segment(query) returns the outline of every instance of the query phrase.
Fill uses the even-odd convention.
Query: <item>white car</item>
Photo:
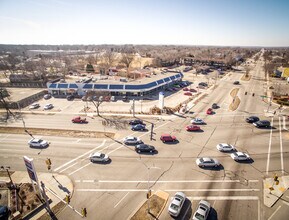
[[[221,143],[216,146],[216,147],[219,151],[226,152],[234,151],[235,149],[236,148],[232,145],[225,143]]]
[[[205,124],[205,123],[202,119],[198,118],[194,118],[196,119],[192,119],[191,122],[193,124]]]
[[[169,214],[175,217],[177,217],[179,215],[183,205],[186,199],[186,197],[184,193],[182,192],[177,192],[174,196],[169,206],[168,210]]]
[[[235,160],[236,161],[244,161],[249,160],[251,159],[249,155],[247,153],[241,152],[235,152],[231,154],[231,158]]]
[[[128,136],[124,138],[123,143],[126,144],[139,144],[143,143],[141,139],[137,137],[129,136]]]
[[[40,139],[34,139],[36,138],[32,139],[29,141],[28,140],[28,144],[30,147],[43,148],[47,147],[49,145],[47,141]]]
[[[98,152],[96,152],[91,154],[90,154],[89,158],[91,162],[107,162],[111,159],[108,157],[108,155]]]
[[[204,200],[201,200],[199,203],[198,207],[195,213],[194,214],[192,219],[195,220],[206,220],[209,214],[211,208],[210,203]]]
[[[34,103],[30,105],[29,108],[30,109],[35,109],[40,107],[41,106],[37,103]]]
[[[204,158],[199,158],[196,160],[196,164],[200,167],[217,167],[221,164],[220,163],[217,159],[206,157],[202,157]]]
[[[52,109],[54,107],[53,104],[47,104],[44,106],[44,110]]]

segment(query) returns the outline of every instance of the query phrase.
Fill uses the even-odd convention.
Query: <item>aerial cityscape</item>
[[[284,0],[270,1],[183,0],[177,1],[87,0],[81,1],[69,0],[21,0],[15,1],[1,0],[0,8],[0,119],[0,220],[77,220],[81,219],[100,220],[171,220],[272,220],[289,219],[289,28],[289,2]]]

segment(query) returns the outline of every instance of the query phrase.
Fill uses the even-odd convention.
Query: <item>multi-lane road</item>
[[[289,144],[288,125],[287,121],[277,114],[273,117],[267,118],[264,113],[268,108],[268,104],[259,96],[264,94],[264,74],[262,69],[263,61],[258,61],[251,72],[252,76],[251,81],[241,81],[243,72],[233,72],[227,75],[217,82],[215,89],[207,91],[208,95],[200,101],[184,116],[174,116],[167,120],[145,119],[146,123],[155,123],[154,132],[154,140],[150,141],[150,132],[133,132],[128,127],[120,129],[109,128],[117,134],[114,139],[102,139],[42,136],[51,142],[50,146],[44,150],[31,149],[27,147],[28,135],[0,134],[1,163],[9,165],[15,169],[24,170],[22,156],[26,155],[34,158],[37,171],[46,172],[45,158],[52,158],[53,165],[52,171],[70,176],[74,184],[74,192],[71,203],[74,207],[87,207],[88,219],[128,219],[146,198],[147,187],[154,191],[159,190],[167,191],[172,197],[176,191],[183,191],[188,198],[178,219],[190,219],[195,210],[200,199],[206,199],[211,203],[212,207],[209,219],[257,219],[279,219],[285,216],[289,211],[288,203],[280,201],[272,208],[266,208],[263,204],[263,178],[273,176],[274,172],[280,175],[287,175],[289,170]],[[55,114],[53,115],[25,115],[26,126],[33,127],[63,128],[94,130],[104,131],[99,119],[91,119],[89,123],[85,125],[70,124],[71,114]],[[155,146],[158,152],[154,154],[137,154],[132,146],[126,146],[121,143],[122,138],[129,135],[139,136],[144,142]],[[231,159],[230,154],[218,152],[216,145],[220,143],[229,143],[235,145],[238,151],[246,152],[254,159],[249,163],[237,163]],[[201,169],[195,164],[196,157],[211,156],[221,161],[221,167],[217,169]],[[272,129],[258,129],[244,121],[251,114],[271,121]],[[100,151],[108,154],[112,162],[108,164],[93,164],[88,159],[89,154],[95,151]],[[184,128],[189,124],[192,117],[199,117],[205,120],[206,125],[201,126],[203,132],[187,132]],[[232,101],[230,93],[233,88],[239,88],[238,96],[241,101],[237,111],[230,111],[229,106]],[[164,144],[158,139],[162,133],[168,133],[174,135],[179,139],[177,144]],[[66,208],[58,215],[58,219],[81,219],[71,209]],[[216,110],[214,115],[206,115],[205,110],[215,102],[221,107]],[[166,207],[159,219],[171,219]],[[20,122],[10,121],[9,126],[21,126]],[[241,85],[232,85],[235,80],[240,80]],[[285,192],[284,200],[289,200]],[[271,106],[270,111],[278,107]]]

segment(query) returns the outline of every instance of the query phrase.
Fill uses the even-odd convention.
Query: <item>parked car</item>
[[[116,101],[115,96],[111,96],[110,99],[111,103],[112,102]]]
[[[128,136],[124,138],[123,143],[126,144],[139,144],[143,143],[141,139],[138,137]]]
[[[100,96],[98,99],[99,102],[102,102],[103,100],[103,96]]]
[[[173,92],[174,90],[170,88],[167,88],[166,91],[170,91]]]
[[[30,105],[29,108],[30,109],[36,109],[40,107],[41,106],[37,103],[34,103]]]
[[[198,126],[194,125],[188,125],[187,127],[186,125],[186,130],[189,131],[198,131],[202,129]]]
[[[182,192],[177,192],[174,196],[169,206],[168,211],[171,216],[177,217],[179,215],[182,208],[186,199],[186,195]]]
[[[72,121],[74,123],[87,123],[86,118],[83,118],[79,116],[77,116],[73,118]]]
[[[3,220],[8,220],[10,215],[11,211],[7,206],[0,205],[0,219]]]
[[[201,82],[197,85],[201,86],[206,87],[208,86],[208,84],[204,82]]]
[[[188,90],[191,92],[196,92],[198,91],[192,88]]]
[[[151,146],[152,145],[143,144],[139,144],[135,146],[135,151],[139,153],[144,152],[148,152],[153,153],[155,151],[155,147]]]
[[[104,99],[104,101],[109,102],[110,100],[110,96],[105,96]]]
[[[236,161],[244,161],[249,160],[251,159],[249,155],[247,153],[241,152],[235,152],[231,154],[231,158],[235,160]]]
[[[212,105],[212,109],[217,109],[218,108],[218,104],[217,103],[213,103]]]
[[[28,141],[28,145],[31,147],[40,148],[44,148],[48,146],[50,144],[45,140],[33,138],[32,139]]]
[[[251,116],[247,118],[246,117],[246,122],[251,123],[252,123],[256,122],[260,120],[259,117],[255,116]]]
[[[68,101],[70,101],[74,99],[74,95],[69,95],[66,97]]]
[[[205,123],[202,119],[198,118],[194,118],[196,119],[192,119],[191,122],[193,124],[205,124]]]
[[[129,101],[127,96],[123,96],[122,99],[123,102],[125,102]]]
[[[52,97],[51,94],[45,94],[44,97],[45,100],[50,99]]]
[[[132,120],[128,123],[131,125],[144,124],[142,120],[138,119],[133,119],[135,120]]]
[[[85,96],[84,96],[80,99],[83,101],[87,101],[87,97]]]
[[[235,85],[239,85],[241,83],[238,81],[234,81],[233,84]]]
[[[184,95],[191,96],[192,96],[192,93],[190,92],[185,92]]]
[[[201,200],[199,203],[198,207],[195,213],[194,214],[192,219],[195,220],[207,220],[208,216],[210,212],[211,207],[210,203],[204,200]]]
[[[253,125],[259,128],[262,127],[270,127],[271,126],[270,121],[266,120],[262,120],[260,121],[254,122]]]
[[[90,154],[89,158],[91,162],[108,162],[110,160],[109,156],[103,153],[97,152]]]
[[[44,110],[48,110],[53,108],[54,107],[53,104],[47,104],[44,106]]]
[[[205,157],[201,157],[203,158],[199,158],[196,160],[196,164],[200,167],[217,167],[221,164],[220,163],[217,159],[213,158]]]
[[[225,143],[221,143],[216,146],[216,147],[219,151],[226,152],[234,151],[235,149],[236,148],[232,145]]]
[[[208,108],[206,112],[206,114],[210,115],[214,113],[213,112],[212,108]]]
[[[168,142],[175,142],[177,140],[175,136],[172,136],[168,134],[165,134],[161,135],[160,139],[163,143]]]
[[[185,87],[184,89],[183,87],[183,91],[189,91],[189,88]]]
[[[131,129],[134,131],[142,131],[146,130],[146,129],[145,125],[139,124],[135,124],[137,125],[133,125]]]

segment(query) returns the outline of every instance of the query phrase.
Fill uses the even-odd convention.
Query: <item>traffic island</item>
[[[233,99],[229,107],[229,108],[231,111],[235,111],[238,107],[240,103],[240,100],[238,96],[237,95],[237,94],[239,90],[240,89],[237,88],[233,89],[230,93],[230,94]]]
[[[158,219],[166,205],[167,201],[169,197],[169,194],[165,192],[161,191],[157,191],[156,193],[152,195],[149,199],[147,199],[144,203],[130,219],[133,220],[145,220]]]
[[[241,78],[241,80],[245,81],[249,81],[251,79],[251,75],[248,75],[244,74]]]

